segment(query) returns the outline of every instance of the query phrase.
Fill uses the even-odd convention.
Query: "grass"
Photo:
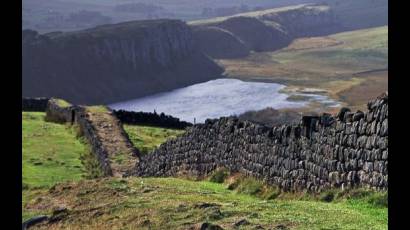
[[[87,176],[87,171],[82,162],[81,157],[87,156],[88,150],[87,146],[77,138],[74,130],[64,125],[44,121],[45,113],[41,112],[22,112],[22,174],[23,192],[22,190],[23,206],[30,199],[37,196],[38,192],[49,188],[58,183],[69,181],[77,181],[82,179]],[[37,214],[37,212],[23,211],[23,220]]]
[[[79,157],[86,151],[86,146],[76,138],[74,131],[64,125],[47,122],[44,121],[45,114],[40,112],[23,112],[22,131],[23,135],[22,138],[23,166],[22,170],[23,176],[23,184],[28,187],[49,187],[59,182],[74,180],[79,180],[85,175],[84,168]]]
[[[72,106],[73,105],[68,102],[62,99],[54,99],[59,106],[65,108]]]
[[[290,229],[387,229],[387,208],[373,205],[361,199],[349,199],[330,202],[322,202],[314,200],[278,199],[266,200],[250,195],[227,189],[225,184],[215,183],[204,181],[199,182],[172,178],[130,178],[124,179],[106,178],[99,180],[90,180],[66,184],[58,185],[53,192],[43,191],[41,201],[31,200],[26,207],[38,212],[50,213],[53,207],[57,207],[63,203],[69,208],[69,215],[61,221],[51,225],[39,226],[39,229],[60,229],[65,228],[80,229],[186,229],[199,223],[210,222],[217,224],[226,229],[234,229],[233,225],[241,219],[245,219],[251,223],[243,229],[253,229],[256,225],[260,225],[266,229],[274,228],[279,225],[283,225]]]
[[[225,67],[227,76],[244,80],[272,82],[284,84],[291,88],[316,88],[325,90],[330,97],[342,102],[342,106],[356,106],[360,109],[364,108],[368,100],[387,90],[388,71],[382,71],[380,75],[377,71],[373,74],[356,74],[365,71],[388,69],[388,26],[383,26],[370,29],[358,30],[335,34],[326,37],[308,38],[297,39],[286,48],[273,52],[253,53],[247,58],[218,60],[221,65]],[[354,99],[358,91],[361,91],[359,100]],[[371,80],[372,84],[365,84]]]
[[[92,113],[105,113],[109,111],[109,109],[105,106],[99,105],[97,106],[88,106],[87,105],[86,110]]]
[[[273,229],[281,224],[290,229],[387,229],[387,193],[378,193],[361,189],[349,192],[331,191],[326,195],[317,196],[302,194],[281,193],[276,187],[266,185],[259,180],[243,177],[239,174],[231,175],[224,169],[217,170],[208,181],[197,181],[172,178],[103,178],[91,179],[89,171],[93,161],[87,159],[88,148],[76,136],[75,128],[43,121],[44,113],[23,112],[23,183],[27,186],[23,191],[23,220],[39,215],[52,215],[54,209],[66,207],[68,216],[63,216],[62,220],[51,224],[40,225],[33,229],[185,229],[206,222],[210,222],[219,225],[225,229],[234,229],[234,224],[243,219],[249,222],[243,229],[252,229],[259,225],[267,229]],[[161,141],[184,131],[140,126],[127,126],[128,133],[133,133],[143,140],[139,144],[154,147]],[[50,156],[55,161],[64,163],[48,164]],[[38,166],[38,170],[26,170]],[[36,157],[36,162],[30,159]]]
[[[173,129],[153,127],[148,126],[130,125],[124,125],[124,129],[128,134],[131,141],[134,145],[143,155],[148,153],[152,151],[163,143],[170,138],[174,138],[183,133],[184,133],[184,130]]]

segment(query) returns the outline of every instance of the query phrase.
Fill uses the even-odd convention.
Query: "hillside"
[[[46,121],[44,112],[22,112],[22,144],[23,160],[22,179],[23,189],[22,193],[23,201],[23,220],[43,212],[40,210],[32,210],[24,207],[30,200],[41,199],[41,192],[46,191],[59,183],[79,181],[101,177],[103,174],[97,161],[94,155],[92,155],[90,146],[83,137],[79,137],[78,127]],[[167,140],[183,132],[182,130],[177,130],[143,126],[127,125],[126,130],[137,148],[141,150],[143,154],[152,150]],[[123,157],[117,157],[114,163],[126,165],[126,159]]]
[[[230,77],[247,80],[277,82],[287,84],[287,90],[296,91],[312,88],[320,89],[333,98],[355,108],[364,109],[366,102],[379,94],[379,92],[387,90],[388,70],[388,26],[374,28],[352,31],[334,34],[327,36],[304,38],[297,39],[282,49],[272,52],[253,53],[247,57],[239,59],[225,59],[217,61],[226,69],[226,74]]]
[[[329,5],[332,9],[336,18],[346,30],[353,30],[384,26],[388,24],[388,0],[346,0],[340,1],[336,0],[326,0],[325,3]]]
[[[88,151],[89,147],[83,139],[89,140],[80,125],[87,119],[92,119],[96,113],[109,114],[103,106],[84,107],[87,113],[77,115],[74,120],[68,119],[64,125],[50,122],[58,116],[64,116],[70,111],[80,112],[79,108],[63,100],[50,99],[46,110],[47,122],[43,112],[23,112],[23,163],[27,167],[23,169],[23,221],[36,217],[41,220],[29,229],[283,229],[387,229],[387,191],[372,189],[365,184],[385,186],[387,182],[367,175],[384,172],[387,181],[387,127],[388,93],[368,103],[369,111],[353,113],[343,110],[332,120],[325,114],[320,117],[303,117],[302,130],[295,126],[265,127],[247,121],[239,122],[234,118],[222,118],[218,120],[209,120],[204,124],[191,126],[186,131],[144,126],[125,125],[125,130],[133,143],[143,154],[141,161],[135,163],[135,170],[144,170],[150,165],[149,174],[160,174],[167,170],[178,172],[173,178],[163,176],[159,178],[132,176],[102,178],[98,171],[101,165],[95,164],[96,156]],[[259,168],[262,164],[271,164],[273,170],[277,164],[282,164],[283,178],[295,176],[305,169],[317,171],[314,175],[327,180],[328,174],[332,184],[350,178],[364,186],[350,187],[350,182],[340,189],[333,187],[315,192],[299,191],[290,192],[279,185],[267,183],[265,179],[249,172],[252,167],[257,167],[259,173],[269,173]],[[246,167],[250,170],[230,171],[222,166],[212,169],[201,163],[209,159],[210,154],[219,154],[221,160],[229,164],[224,158],[231,155],[234,148],[237,155],[232,161],[243,162],[241,151],[249,151]],[[93,124],[99,134],[96,139],[105,139],[105,135],[117,133],[113,126],[123,127],[112,117],[104,124]],[[334,155],[327,144],[318,147],[316,141],[323,142],[317,134],[323,134],[327,140],[340,141],[340,153]],[[300,150],[295,144],[298,139],[303,147],[312,142],[312,153]],[[231,149],[226,149],[222,139],[230,139],[236,137]],[[349,152],[346,147],[359,145],[367,149]],[[311,136],[306,136],[305,127],[318,127],[318,131],[313,129]],[[118,156],[115,161],[118,166],[129,164]],[[268,140],[275,144],[269,147],[259,142]],[[351,131],[363,134],[353,140]],[[188,165],[185,171],[183,167],[169,167],[174,164]],[[314,159],[318,159],[319,168],[310,164]],[[356,178],[351,170],[361,169]],[[195,174],[202,170],[209,171],[207,175]],[[322,184],[323,180],[316,180],[311,186]],[[349,170],[339,176],[333,170],[341,171]],[[281,159],[288,154],[294,160]],[[268,162],[279,157],[276,163]],[[298,157],[303,157],[304,161],[297,161]],[[54,108],[55,102],[61,109]],[[331,162],[327,158],[337,159]],[[332,171],[323,170],[322,166]]]
[[[282,7],[248,12],[221,17],[192,21],[188,22],[194,29],[194,33],[202,51],[214,58],[238,58],[248,56],[250,51],[274,51],[287,46],[290,43],[296,38],[329,35],[334,33],[387,25],[387,0],[366,1],[324,1],[320,2],[313,1],[309,3],[319,3],[317,4],[308,4],[290,5]],[[220,39],[220,44],[214,44],[216,39]],[[238,49],[243,51],[238,53]]]
[[[40,200],[33,199],[27,202],[26,209],[45,214],[50,214],[59,207],[61,211],[54,214],[54,222],[37,225],[29,229],[179,229],[299,229],[371,229],[378,230],[387,229],[387,208],[373,203],[369,197],[378,197],[374,195],[359,197],[367,193],[357,193],[353,199],[342,198],[333,202],[325,202],[302,196],[291,198],[286,197],[268,200],[262,199],[254,196],[255,189],[260,189],[259,184],[248,185],[248,191],[234,191],[227,189],[228,184],[221,184],[204,181],[200,182],[171,178],[135,178],[121,179],[108,178],[99,180],[89,180],[78,182],[60,184],[49,190],[44,190],[38,193]],[[205,228],[205,223],[220,226],[220,228]]]
[[[22,0],[22,17],[23,21],[22,25],[23,29],[31,29],[39,31],[42,33],[54,31],[69,31],[95,27],[93,26],[109,23],[115,23],[127,21],[164,18],[186,20],[186,21],[204,18],[208,18],[225,15],[232,15],[240,12],[249,11],[265,8],[270,8],[293,4],[311,2],[314,0],[240,0],[171,0],[125,0],[121,1],[115,0],[102,0],[98,1],[92,0]]]
[[[286,46],[294,39],[298,37],[323,35],[333,33],[342,29],[338,22],[334,20],[334,16],[328,6],[322,5],[296,5],[284,7],[245,13],[229,16],[188,22],[193,27],[194,35],[202,51],[214,58],[235,58],[244,57],[248,55],[250,51],[260,52],[265,51],[274,51]],[[215,45],[216,38],[220,41]],[[245,50],[239,53],[238,50]]]
[[[193,37],[191,30],[185,23],[177,20],[150,20],[146,21],[137,21],[96,27],[91,29],[73,32],[57,32],[41,35],[34,31],[27,30],[23,31],[22,43],[23,73],[23,96],[32,97],[61,97],[78,104],[106,104],[139,97],[218,78],[222,72],[221,68],[195,48]]]

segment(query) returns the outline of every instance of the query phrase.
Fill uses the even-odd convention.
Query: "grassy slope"
[[[260,225],[267,229],[273,228],[279,225],[284,225],[291,229],[387,229],[387,208],[380,208],[372,206],[361,200],[342,201],[329,203],[316,201],[278,199],[266,201],[253,196],[242,194],[227,189],[226,185],[203,181],[199,182],[170,178],[143,178],[115,179],[111,178],[98,181],[86,181],[57,186],[53,192],[43,192],[41,201],[29,203],[29,208],[48,214],[52,208],[64,206],[68,209],[68,215],[60,222],[53,225],[39,226],[39,229],[60,229],[65,228],[80,229],[185,229],[196,224],[208,221],[219,225],[227,229],[234,229],[232,225],[242,219],[248,220],[250,224],[241,229],[253,229],[256,225]],[[214,204],[206,208],[197,206],[204,203]]]
[[[23,112],[22,130],[23,134],[22,138],[23,166],[23,183],[31,187],[49,187],[58,182],[70,180],[78,180],[82,178],[84,174],[84,169],[81,163],[80,156],[86,151],[86,147],[75,137],[74,131],[62,125],[44,121],[44,113],[34,112]]]
[[[287,48],[274,52],[255,53],[248,57],[243,59],[227,60],[218,60],[226,69],[227,76],[248,80],[259,80],[283,83],[293,88],[304,87],[313,87],[327,90],[332,97],[336,99],[341,100],[351,107],[359,105],[352,98],[348,101],[344,100],[338,94],[359,85],[372,78],[372,76],[360,77],[354,74],[359,72],[380,69],[386,69],[388,66],[388,26],[374,28],[341,33],[322,38],[324,42],[320,42],[321,38],[313,39],[301,39],[295,40],[289,47],[296,47],[299,49],[291,49]],[[387,73],[383,76],[377,75],[377,84],[371,84],[365,92],[372,92],[371,87],[375,87],[387,89]],[[326,43],[330,45],[326,47],[319,47]],[[370,98],[378,95],[365,95]],[[335,42],[328,42],[332,40]]]
[[[22,192],[23,198],[23,207],[29,200],[37,197],[37,193],[58,183],[66,181],[77,181],[81,179],[86,175],[84,167],[81,162],[80,157],[88,148],[76,138],[73,130],[68,128],[63,125],[44,121],[45,113],[35,112],[23,112],[22,129],[22,160],[22,181],[24,188]],[[23,208],[23,220],[36,214],[37,213],[26,210],[25,212]]]
[[[220,184],[204,181],[200,182],[171,178],[139,178],[117,179],[113,178],[85,180],[82,166],[79,157],[86,147],[79,142],[72,131],[63,125],[48,123],[42,120],[44,113],[23,113],[23,167],[24,183],[41,188],[23,190],[23,220],[42,214],[51,214],[54,208],[63,207],[68,209],[68,215],[53,225],[37,226],[41,229],[60,229],[64,228],[85,229],[183,229],[196,224],[208,221],[218,224],[227,229],[232,229],[234,224],[245,217],[250,223],[242,229],[250,229],[258,225],[268,228],[272,228],[278,225],[284,225],[292,229],[387,229],[387,209],[373,206],[362,200],[352,200],[329,203],[310,200],[300,200],[283,197],[268,201],[258,198],[253,193],[259,191],[258,183],[243,184],[238,187],[237,191],[228,190],[226,184]],[[151,151],[168,137],[173,137],[183,132],[179,130],[165,130],[160,128],[133,126],[124,127],[138,146],[144,146]],[[51,157],[59,162],[64,159],[65,165],[58,164],[46,165],[52,149],[56,150]],[[43,163],[37,171],[27,170],[27,168],[34,167],[31,158]],[[212,207],[204,208],[196,207],[203,203],[217,204]],[[238,191],[254,195],[249,195],[236,192]],[[261,197],[267,197],[268,193]]]
[[[387,40],[388,27],[377,27],[379,28],[361,30],[336,34],[329,37],[343,43],[335,46],[316,49],[293,51],[288,51],[276,52],[271,56],[274,61],[281,63],[299,63],[304,62],[310,65],[316,66],[320,65],[324,68],[328,68],[338,70],[345,68],[356,71],[363,71],[373,69],[387,68],[388,53]],[[308,69],[313,70],[313,68]]]
[[[30,201],[38,199],[40,194],[56,184],[67,181],[76,181],[84,179],[86,177],[92,177],[98,174],[98,172],[91,172],[96,165],[88,154],[88,148],[80,140],[76,138],[75,130],[64,125],[44,121],[45,113],[35,112],[23,112],[22,129],[23,134],[22,138],[23,146],[23,184],[25,188],[22,192],[23,198],[23,220],[27,219],[40,213],[36,210],[25,209],[24,206]],[[184,131],[141,126],[125,126],[132,140],[138,148],[149,152],[164,142],[170,137],[174,137]],[[88,107],[89,111],[98,112],[107,112],[106,108],[101,106]],[[87,162],[87,165],[82,164]]]
[[[132,142],[136,147],[136,148],[140,150],[143,155],[152,151],[167,140],[167,139],[176,137],[184,132],[183,130],[171,129],[160,128],[156,127],[144,126],[128,125],[124,125],[124,129],[128,134]]]

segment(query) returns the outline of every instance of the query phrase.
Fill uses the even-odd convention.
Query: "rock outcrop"
[[[286,125],[271,127],[240,120],[234,117],[208,120],[203,124],[191,126],[184,135],[163,144],[151,153],[142,158],[133,171],[133,175],[140,176],[175,176],[183,172],[198,176],[205,176],[220,167],[225,167],[234,172],[240,172],[264,180],[268,183],[274,184],[286,191],[306,190],[316,192],[331,188],[348,188],[361,186],[385,190],[388,185],[388,97],[387,92],[368,104],[368,111],[364,113],[360,111],[354,113],[344,108],[336,117],[326,113],[320,116],[304,116],[299,125]]]
[[[64,98],[76,104],[106,104],[126,100],[202,82],[220,77],[223,70],[209,58],[196,49],[191,28],[180,20],[158,20],[136,21],[100,26],[90,29],[72,32],[57,32],[41,35],[34,31],[24,29],[22,41],[23,75],[23,96],[30,97],[55,97]]]
[[[28,111],[43,112],[46,110],[49,99],[50,98],[22,98],[22,111]]]

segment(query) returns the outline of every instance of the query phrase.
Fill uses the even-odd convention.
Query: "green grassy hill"
[[[44,113],[34,112],[23,112],[22,132],[23,132],[22,140],[23,146],[22,150],[23,154],[23,184],[26,188],[45,187],[49,187],[58,182],[66,181],[79,180],[85,175],[85,170],[79,157],[86,152],[87,147],[75,137],[74,130],[68,128],[63,125],[44,121]]]
[[[37,214],[39,212],[27,209],[24,209],[24,205],[30,200],[39,198],[39,193],[45,191],[59,183],[83,180],[89,178],[100,177],[101,173],[98,169],[98,164],[93,156],[90,154],[89,147],[82,138],[77,137],[76,128],[66,125],[44,121],[45,113],[41,112],[23,112],[22,115],[22,154],[22,172],[23,176],[22,180],[23,186],[23,219],[26,219]],[[126,129],[136,147],[146,153],[151,151],[169,138],[174,137],[184,131],[142,126],[134,126],[126,125]],[[105,108],[100,106],[94,106],[87,108],[92,111],[104,111]],[[68,105],[66,101],[59,101],[63,106]]]
[[[74,130],[63,125],[44,121],[45,113],[35,112],[23,112],[22,129],[22,174],[23,192],[22,190],[23,200],[23,219],[30,217],[38,212],[24,209],[24,204],[31,199],[38,198],[37,193],[45,190],[59,183],[67,181],[77,181],[83,179],[87,174],[86,170],[81,161],[82,156],[86,154],[88,149],[87,146],[77,139]]]
[[[46,213],[51,213],[53,208],[62,207],[67,208],[62,220],[53,224],[44,225],[34,229],[176,229],[188,229],[202,223],[207,222],[219,225],[225,229],[237,229],[234,225],[245,218],[247,224],[238,229],[375,229],[387,229],[387,208],[375,206],[363,199],[358,198],[329,202],[319,201],[311,199],[278,198],[273,200],[266,200],[250,195],[227,189],[227,185],[203,181],[199,182],[172,178],[142,178],[90,180],[56,186],[53,190],[41,193],[42,201],[30,201],[26,207]],[[253,187],[249,185],[247,191],[252,191]]]

